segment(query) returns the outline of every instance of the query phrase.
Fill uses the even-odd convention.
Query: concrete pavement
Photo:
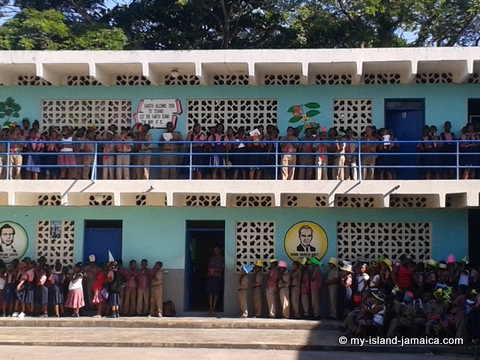
[[[344,360],[384,360],[385,354],[370,354],[338,352],[292,351],[264,350],[207,349],[161,348],[141,348],[141,358],[148,359],[168,359],[227,360],[264,359],[287,360],[312,360],[337,358]],[[2,360],[22,360],[26,359],[45,360],[61,360],[78,358],[93,359],[99,358],[103,360],[136,359],[140,358],[138,349],[134,348],[70,347],[47,347],[33,346],[29,347],[19,346],[2,346],[0,350]],[[437,355],[433,356],[420,353],[418,354],[396,354],[394,360],[455,360],[468,359],[463,357],[448,355]]]

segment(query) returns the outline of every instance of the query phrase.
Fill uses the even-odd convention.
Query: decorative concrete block
[[[467,193],[447,193],[445,197],[445,207],[448,208],[455,208],[453,209],[466,208],[467,206]]]
[[[440,198],[439,194],[391,194],[389,200],[389,206],[392,208],[427,208],[425,209],[440,208]]]
[[[15,205],[18,206],[62,206],[62,197],[60,192],[50,193],[42,193],[16,192],[15,195]]]
[[[221,206],[221,197],[219,193],[173,193],[173,205],[177,207],[217,207]]]
[[[68,205],[71,206],[114,206],[114,193],[68,193]]]
[[[291,207],[308,208],[329,207],[329,201],[328,203],[329,194],[323,194],[291,193],[281,193],[281,207]]]
[[[384,208],[384,198],[383,194],[335,194],[335,207],[344,208]]]
[[[120,193],[120,205],[123,206],[167,206],[167,193],[157,193],[149,192],[147,193]]]
[[[9,205],[8,196],[8,192],[0,192],[0,206],[7,206]]]
[[[227,194],[227,207],[275,207],[275,194]]]

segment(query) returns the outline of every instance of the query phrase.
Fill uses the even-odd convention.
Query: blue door
[[[387,109],[386,112],[385,124],[386,128],[391,128],[394,136],[400,141],[404,141],[411,140],[416,141],[420,140],[422,133],[422,129],[424,125],[424,121],[423,110],[419,109]],[[398,166],[418,166],[419,158],[417,148],[417,144],[413,143],[401,144],[397,151],[403,153],[412,153],[412,155],[399,155],[395,156],[394,164]],[[396,168],[396,179],[417,179],[420,175],[417,168]]]
[[[88,255],[95,254],[98,264],[105,264],[108,260],[108,251],[111,252],[115,260],[121,259],[122,255],[122,229],[116,228],[85,228],[84,247],[84,259],[85,263],[88,263]]]

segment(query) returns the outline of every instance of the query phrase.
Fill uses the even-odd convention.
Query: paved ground
[[[22,360],[27,359],[44,360],[87,359],[115,360],[122,359],[140,359],[139,353],[141,350],[141,358],[150,359],[185,359],[208,360],[221,360],[225,359],[232,360],[259,359],[290,360],[312,360],[325,359],[360,360],[385,360],[385,354],[371,354],[335,352],[319,352],[307,351],[303,352],[291,351],[261,350],[204,349],[160,348],[115,348],[63,347],[13,346],[0,346],[0,356],[2,360]],[[439,355],[434,356],[418,353],[416,354],[397,354],[391,359],[400,360],[445,360],[470,359],[466,357]]]

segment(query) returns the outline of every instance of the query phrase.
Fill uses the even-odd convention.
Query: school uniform
[[[289,294],[290,290],[290,283],[291,277],[289,272],[285,271],[279,281],[279,295],[283,318],[289,318],[290,316],[290,298]]]
[[[149,310],[149,299],[150,277],[149,270],[147,269],[145,270],[141,270],[138,276],[137,289],[137,306],[136,311],[138,316],[143,316],[148,314]]]
[[[115,179],[115,170],[114,166],[116,162],[116,156],[114,155],[116,151],[115,145],[112,143],[108,143],[104,145],[103,166],[103,180],[107,180],[108,179],[110,180]]]
[[[136,313],[137,295],[137,281],[139,274],[139,270],[129,270],[125,272],[126,285],[125,288],[124,301],[122,304],[122,315],[132,316]]]
[[[11,303],[15,302],[16,298],[15,290],[16,284],[16,277],[14,272],[10,272],[9,274],[8,271],[5,275],[5,283],[4,290],[2,294],[2,302],[7,303]]]
[[[131,144],[128,142],[132,140],[128,138],[124,143],[116,145],[116,150],[117,154],[116,159],[116,164],[117,166],[116,171],[117,179],[122,180],[129,180],[130,178],[129,170],[130,160]]]
[[[254,274],[253,293],[253,300],[255,315],[257,317],[261,317],[262,315],[262,288],[263,278],[263,274],[260,270],[260,272]]]
[[[291,300],[293,316],[296,318],[300,318],[300,286],[301,278],[302,274],[300,269],[297,269],[297,271],[292,271],[291,276],[291,293],[290,300]]]
[[[282,180],[294,180],[296,160],[296,156],[295,154],[297,151],[293,143],[284,143],[280,145],[284,155],[282,155]],[[286,138],[281,140],[296,142],[294,141],[299,141],[295,136],[290,139]]]
[[[397,313],[397,317],[391,320],[387,334],[388,337],[392,337],[396,335],[397,326],[403,326],[408,327],[412,326],[414,322],[414,318],[415,310],[413,303],[400,303],[398,309]]]
[[[320,317],[320,299],[319,295],[322,283],[322,274],[319,268],[315,267],[312,274],[310,282],[311,295],[311,299],[313,311],[315,317]]]
[[[463,295],[458,295],[455,299],[452,304],[452,314],[454,314],[455,323],[456,331],[456,338],[460,338],[465,339],[466,337],[467,324],[466,319],[466,296],[462,294]]]
[[[306,269],[302,271],[301,280],[300,293],[301,291],[301,298],[303,313],[304,316],[307,317],[309,316],[309,306],[310,284],[310,275],[308,269]]]
[[[315,162],[315,155],[300,155],[298,158],[299,165],[310,166],[306,168],[301,166],[299,168],[298,180],[310,180],[312,179]],[[302,140],[301,148],[301,152],[309,154],[313,151],[313,143],[315,140],[313,137],[309,139],[305,137]]]
[[[81,142],[85,141],[87,139],[84,137],[74,137],[74,141],[76,142],[74,146],[74,152],[77,153],[81,152],[81,149],[83,144]],[[75,167],[76,179],[81,179],[83,175],[83,169],[80,167],[76,168]],[[81,164],[83,164],[84,160],[84,155],[76,155],[76,163],[80,165]]]
[[[54,273],[50,275],[51,281],[53,281],[53,283],[49,291],[49,301],[50,305],[54,306],[63,304],[64,302],[63,285],[62,287],[63,275],[60,271],[59,273]]]
[[[346,143],[342,142],[338,144],[339,149],[335,148],[336,150],[334,160],[334,165],[339,167],[334,168],[332,172],[332,177],[334,180],[338,180],[343,181],[344,179],[344,175],[345,171],[344,167],[345,163],[345,151]]]
[[[248,275],[244,274],[240,279],[239,281],[238,288],[238,301],[241,314],[241,317],[246,318],[248,317],[247,298],[247,292],[249,280]]]
[[[177,131],[173,131],[171,132],[162,134],[160,140],[162,143],[162,155],[160,159],[160,164],[163,166],[177,166],[179,163],[179,158],[178,153],[180,148],[180,144],[171,143],[168,141],[182,141],[183,139],[181,133]],[[177,175],[178,169],[174,167],[161,167],[161,179],[177,179]],[[165,134],[169,134],[171,137],[171,139],[166,138]]]
[[[346,153],[345,158],[345,166],[346,164],[345,171],[346,169],[345,179],[348,180],[348,179],[357,181],[356,180],[358,179],[358,175],[357,156],[351,154],[358,152],[357,151],[357,144],[351,143],[346,143],[345,152]]]
[[[334,268],[329,270],[328,273],[327,277],[327,281],[334,281],[332,280],[337,279],[338,280],[334,283],[329,283],[328,286],[329,312],[329,316],[333,318],[337,318],[337,314],[338,292],[338,287],[339,281],[338,283],[339,274],[338,267],[334,267]]]
[[[137,156],[137,160],[136,164],[141,167],[136,168],[137,175],[136,178],[138,179],[149,180],[149,173],[150,169],[149,168],[151,160],[151,154],[152,144],[150,143],[148,144],[138,144],[137,149],[139,153],[142,153],[142,155]],[[148,142],[152,142],[153,138],[151,134],[147,133],[142,141]]]
[[[23,163],[23,159],[21,153],[23,149],[23,145],[19,143],[18,143],[11,144],[10,150],[11,154],[9,157],[10,159],[10,179],[15,180],[20,180],[21,178],[21,167]],[[25,138],[20,138],[15,141],[23,141],[24,139]]]
[[[267,304],[270,318],[276,318],[276,298],[278,287],[278,279],[279,275],[278,272],[278,268],[274,267],[276,268],[270,269],[268,279],[266,293]]]
[[[150,313],[151,316],[155,316],[162,317],[163,313],[163,273],[161,269],[157,271],[152,270],[151,290]]]
[[[45,275],[40,276],[38,281],[37,288],[37,304],[40,305],[48,305],[49,301],[49,290],[46,284],[47,278],[48,277],[44,274]]]
[[[35,273],[33,269],[26,271],[27,278],[26,285],[26,292],[24,300],[25,305],[26,304],[34,304],[35,302],[35,286],[34,281],[35,277]]]
[[[93,291],[93,287],[96,281],[97,277],[97,275],[100,271],[100,270],[97,266],[93,265],[87,265],[84,270],[85,289],[86,297],[87,302],[88,300],[88,304],[91,308],[92,305],[93,297],[94,294]]]
[[[328,180],[328,168],[324,167],[328,165],[328,150],[326,145],[324,144],[319,144],[317,147],[318,156],[317,157],[317,166],[318,164],[317,173],[317,180]]]
[[[95,146],[93,142],[89,142],[87,143],[83,143],[81,146],[82,151],[86,153],[83,157],[83,163],[84,167],[82,171],[82,179],[89,179],[90,171],[90,170],[94,163],[94,158],[96,157],[92,154],[95,152]]]

